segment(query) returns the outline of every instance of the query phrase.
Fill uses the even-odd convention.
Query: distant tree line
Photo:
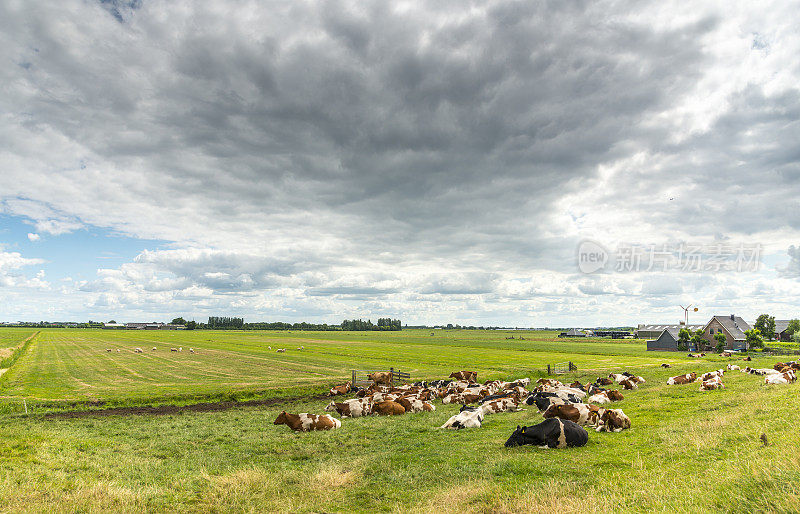
[[[402,324],[399,319],[383,318],[379,318],[376,326],[370,320],[364,321],[360,319],[354,320],[344,320],[341,324],[341,330],[352,331],[397,331],[402,330]]]
[[[200,328],[215,329],[242,329],[244,325],[244,318],[211,316],[210,316],[208,319],[208,323],[204,326],[201,324]]]

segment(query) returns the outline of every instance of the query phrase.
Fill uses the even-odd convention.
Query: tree
[[[185,325],[188,323],[187,322],[184,318],[180,317],[176,318],[171,321],[171,324],[180,325]]]
[[[692,336],[690,340],[694,346],[696,351],[703,350],[707,344],[706,340],[703,336],[704,334],[702,330],[697,330]]]
[[[715,334],[714,338],[717,342],[716,347],[717,352],[721,353],[721,352],[725,350],[725,347],[727,343],[726,337],[723,333],[717,332],[719,333]]]
[[[757,319],[753,327],[758,330],[763,337],[769,340],[773,339],[775,336],[775,320],[774,316],[770,316],[767,314],[761,314]]]
[[[792,341],[796,343],[800,343],[800,331],[796,331],[792,336]]]
[[[746,341],[746,349],[755,348],[764,348],[764,342],[762,338],[759,330],[754,328],[750,330],[745,331]]]
[[[197,324],[196,321],[193,320],[186,323],[186,329],[189,330],[194,330],[197,328]]]
[[[786,331],[789,337],[793,339],[793,337],[796,333],[800,332],[800,319],[792,319],[788,324]]]
[[[116,321],[115,320],[111,320],[107,323],[112,324],[116,324]]]

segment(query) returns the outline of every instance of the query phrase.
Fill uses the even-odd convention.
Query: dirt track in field
[[[88,410],[77,410],[58,412],[51,412],[44,415],[45,418],[52,418],[71,419],[93,417],[118,416],[163,415],[172,415],[187,412],[219,412],[241,407],[267,406],[311,400],[319,400],[328,398],[328,394],[297,397],[282,397],[243,401],[239,402],[234,401],[207,402],[184,405],[171,405],[104,408]]]

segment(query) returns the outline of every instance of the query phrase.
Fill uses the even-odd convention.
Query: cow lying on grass
[[[445,429],[479,428],[480,428],[485,415],[481,407],[463,407],[462,411],[448,419],[440,428]]]
[[[332,387],[329,392],[329,396],[334,396],[348,394],[351,390],[351,383],[352,382],[348,381],[343,384]]]
[[[697,377],[696,373],[692,372],[687,374],[673,377],[670,377],[667,381],[667,385],[681,385],[691,383],[695,381]]]
[[[606,409],[601,413],[598,425],[596,429],[597,432],[619,432],[632,426],[629,418],[621,409]]]
[[[721,389],[725,387],[721,380],[719,376],[715,376],[707,380],[703,380],[699,389],[701,391],[707,391],[712,390]]]
[[[403,406],[406,412],[412,413],[423,412],[428,412],[435,411],[435,406],[428,402],[416,398],[410,397],[402,397],[396,400],[396,402]]]
[[[584,428],[571,421],[552,418],[544,421],[538,425],[532,426],[517,427],[505,444],[506,448],[525,445],[533,445],[543,448],[556,448],[579,447],[584,446],[588,441],[588,433]]]
[[[773,374],[765,376],[765,384],[770,385],[786,384],[794,382],[797,378],[793,372],[786,372],[788,373],[777,374]]]
[[[329,415],[317,415],[305,413],[295,414],[290,414],[284,411],[282,411],[274,422],[275,426],[283,424],[295,431],[306,432],[314,430],[328,430],[341,427],[341,421]]]
[[[400,415],[405,414],[406,410],[401,404],[394,401],[390,401],[386,400],[388,401],[383,401],[373,404],[372,410],[373,414],[386,415]]]
[[[484,403],[481,405],[484,415],[502,412],[510,411],[514,412],[524,410],[519,408],[518,403],[514,398],[503,398]]]
[[[356,399],[346,400],[340,403],[332,401],[326,406],[325,411],[337,411],[343,418],[348,417],[359,417],[368,415],[372,413],[372,402],[368,399],[365,398],[361,399]]]
[[[454,372],[449,375],[449,378],[453,378],[457,380],[463,380],[468,382],[473,383],[477,381],[477,372],[471,371],[461,370],[463,371]]]
[[[564,420],[568,420],[582,426],[597,426],[601,413],[604,409],[596,405],[581,404],[551,404],[542,416],[547,419],[554,418],[558,418]]]

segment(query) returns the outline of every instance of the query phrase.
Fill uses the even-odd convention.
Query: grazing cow
[[[112,352],[112,349],[106,349],[107,352]]]
[[[394,401],[388,400],[384,400],[386,401],[381,401],[373,405],[373,414],[386,415],[400,415],[405,414],[406,410],[402,405]]]
[[[172,352],[176,352],[178,351],[177,348],[171,348],[170,352],[171,351]]]
[[[274,422],[275,425],[285,424],[295,431],[306,432],[313,430],[328,430],[341,427],[341,421],[329,415],[317,415],[305,413],[295,414],[290,414],[284,411],[282,411]]]
[[[477,381],[477,372],[471,371],[461,370],[463,371],[454,372],[449,375],[449,378],[454,378],[457,380],[464,380],[473,383]]]
[[[350,392],[352,388],[351,387],[352,385],[350,381],[348,381],[343,384],[332,387],[329,392],[329,396],[333,396],[342,395],[346,394]]]
[[[727,369],[732,371],[735,370],[739,370],[741,369],[740,366],[731,364],[727,364]]]
[[[618,432],[631,427],[631,422],[627,415],[620,409],[606,409],[600,417],[599,424],[596,429],[597,432]]]
[[[156,351],[157,349],[158,348],[154,347],[153,346],[152,351]]]
[[[396,402],[402,405],[406,412],[413,413],[421,412],[425,411],[427,412],[434,411],[435,407],[431,404],[422,400],[411,397],[401,397],[396,400]]]
[[[579,425],[584,426],[590,425],[592,426],[597,425],[601,413],[606,410],[594,405],[581,404],[568,405],[564,404],[556,405],[551,405],[543,414],[543,418],[557,418],[571,421]]]
[[[609,400],[613,402],[616,401],[620,401],[624,399],[624,396],[617,390],[612,390],[610,391],[606,391],[606,395],[609,399]]]
[[[278,348],[276,351],[276,353],[285,353],[286,351],[286,349],[284,348]]]
[[[143,350],[142,349],[137,347],[137,348],[134,349],[134,352],[137,353],[143,353]]]
[[[598,377],[598,378],[595,383],[595,384],[602,385],[610,385],[615,384],[613,380],[609,378]]]
[[[633,390],[638,388],[637,384],[631,379],[627,379],[620,382],[620,384],[624,390]]]
[[[681,385],[691,383],[695,381],[697,377],[696,373],[692,372],[687,374],[673,377],[670,377],[667,382],[667,385]]]
[[[662,363],[661,366],[663,368],[671,368],[671,365],[667,363]]]
[[[445,429],[479,428],[480,428],[485,415],[481,407],[465,407],[462,411],[448,419],[440,428]]]
[[[117,352],[121,352],[121,348],[120,350],[118,347]]]
[[[190,353],[195,353],[194,349],[193,348],[189,348]]]
[[[584,446],[588,441],[588,434],[584,428],[571,421],[552,418],[534,426],[518,426],[506,442],[505,447],[512,447],[531,444],[543,448],[556,448],[579,447]]]
[[[611,402],[609,395],[606,391],[601,391],[589,397],[587,400],[588,403],[596,403],[603,404]]]
[[[183,348],[181,347],[179,347],[178,351],[181,352],[182,352]]]
[[[329,405],[324,409],[327,411],[336,411],[343,417],[359,417],[368,415],[372,413],[372,404],[370,400],[365,398],[363,399],[357,399],[347,400],[341,403],[331,401]]]
[[[383,385],[391,386],[393,382],[393,376],[392,372],[376,372],[368,375],[367,374],[367,378],[372,381],[376,385],[382,384]]]
[[[518,406],[518,402],[512,398],[505,398],[488,402],[481,405],[484,415],[508,411],[512,411],[514,412],[522,410]]]
[[[781,374],[770,374],[765,377],[765,384],[769,385],[786,384],[793,382],[796,380],[794,373],[783,373]]]
[[[272,347],[270,346],[268,346],[268,350],[272,350]]]
[[[699,389],[701,391],[706,391],[724,388],[725,387],[719,377],[714,378],[709,380],[703,380]]]

